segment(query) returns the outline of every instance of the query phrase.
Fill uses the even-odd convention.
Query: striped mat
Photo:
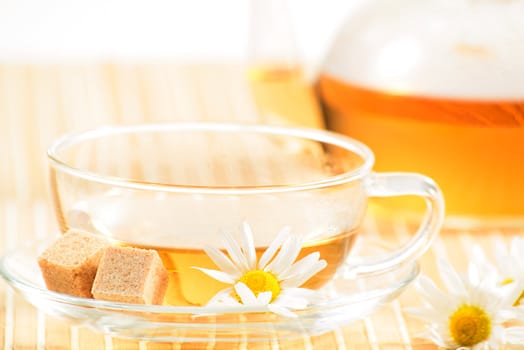
[[[252,96],[253,87],[246,78],[242,68],[234,65],[179,65],[159,64],[108,64],[34,65],[0,64],[0,253],[24,242],[56,235],[57,227],[47,191],[47,168],[45,150],[52,140],[66,132],[85,129],[105,124],[162,121],[228,120],[248,122],[266,122],[272,112],[286,111],[285,107],[275,105],[273,110],[267,110],[259,103],[269,97]],[[424,325],[406,315],[404,311],[405,306],[420,305],[421,300],[411,286],[399,298],[365,319],[333,332],[317,336],[307,336],[291,341],[274,340],[270,342],[253,344],[245,342],[222,344],[211,341],[204,343],[154,343],[114,338],[43,314],[21,298],[2,280],[0,284],[0,349],[266,349],[437,349],[434,345],[416,337],[424,330]],[[460,270],[465,269],[474,244],[480,244],[488,254],[496,241],[509,241],[512,236],[524,234],[524,227],[503,228],[492,226],[468,230],[445,228],[431,249],[420,260],[422,271],[439,283],[435,262],[437,258],[447,259]],[[415,228],[400,216],[394,219],[380,220],[369,215],[365,223],[364,234],[387,241],[397,242],[406,240]],[[301,115],[309,115],[306,125],[315,126],[318,109],[310,89],[298,79],[289,85],[300,102]]]

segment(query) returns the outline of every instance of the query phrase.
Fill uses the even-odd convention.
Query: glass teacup
[[[442,195],[437,185],[430,178],[414,173],[372,173],[374,156],[368,147],[348,137],[321,130],[240,124],[206,123],[174,123],[107,127],[64,137],[56,141],[49,149],[51,189],[61,230],[78,229],[106,235],[118,244],[154,249],[158,252],[171,276],[165,303],[173,305],[203,305],[224,286],[193,267],[217,268],[202,248],[210,244],[222,250],[221,232],[226,231],[235,236],[244,222],[251,227],[257,252],[262,254],[283,227],[289,226],[294,234],[302,236],[304,242],[301,257],[316,250],[329,265],[305,283],[305,287],[318,288],[327,283],[340,266],[344,264],[359,232],[369,196],[395,196],[412,195],[424,198],[427,204],[426,216],[415,236],[406,244],[390,254],[363,259],[358,265],[346,267],[356,274],[383,271],[419,257],[428,247],[442,225],[444,210]]]

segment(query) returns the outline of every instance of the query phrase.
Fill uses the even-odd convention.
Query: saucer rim
[[[195,306],[149,305],[115,302],[78,297],[52,291],[40,286],[38,282],[27,279],[8,269],[10,260],[20,258],[21,254],[27,254],[37,251],[49,243],[50,239],[31,242],[8,251],[0,257],[0,274],[25,300],[39,309],[45,307],[31,301],[37,295],[39,300],[48,301],[52,311],[58,310],[59,315],[71,318],[69,314],[57,308],[58,305],[66,305],[74,310],[78,310],[86,313],[80,317],[73,317],[74,320],[90,326],[97,320],[87,311],[93,309],[97,312],[123,319],[130,312],[138,314],[138,319],[147,316],[195,316],[190,323],[161,322],[164,327],[185,327],[202,330],[211,327],[212,323],[198,320],[200,316],[217,316],[227,314],[239,315],[253,313],[268,312],[267,308],[261,311],[259,307],[249,307],[243,306],[234,308]],[[367,303],[389,301],[395,298],[401,293],[416,279],[420,272],[420,266],[416,260],[398,265],[397,269],[402,271],[401,278],[386,282],[383,287],[374,287],[367,291],[361,291],[353,295],[344,295],[334,298],[330,298],[326,295],[327,302],[313,304],[302,310],[294,310],[297,317],[293,319],[272,314],[274,319],[269,316],[256,321],[239,322],[237,319],[230,322],[216,322],[214,326],[235,327],[253,326],[253,328],[267,328],[270,321],[271,327],[293,328],[292,322],[296,322],[297,327],[312,320],[321,321],[340,310],[347,310]],[[340,321],[351,320],[355,315],[342,316]],[[384,249],[384,244],[380,247],[372,241],[367,245]],[[336,281],[350,281],[355,279],[338,277]],[[126,337],[126,332],[121,329],[122,334],[117,333],[112,335]],[[150,320],[140,321],[140,325],[149,323],[154,324]],[[158,340],[163,338],[153,338],[149,340]],[[137,339],[133,334],[129,338]],[[167,341],[175,338],[169,337]],[[150,339],[139,337],[138,339]],[[373,308],[372,313],[378,306]]]

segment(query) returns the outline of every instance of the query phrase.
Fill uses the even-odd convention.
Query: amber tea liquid
[[[326,75],[321,75],[318,81],[317,89],[328,128],[351,136],[367,144],[376,153],[376,171],[413,171],[425,174],[436,180],[443,190],[448,215],[462,215],[480,217],[524,217],[524,208],[522,201],[524,194],[524,99],[448,98],[419,95],[407,92],[383,91],[364,87]]]
[[[324,128],[324,122],[321,117],[318,103],[312,85],[306,82],[303,71],[300,67],[290,67],[282,65],[260,65],[247,68],[247,75],[252,95],[257,109],[259,113],[260,122],[263,123],[281,125],[297,125],[318,128]]]
[[[164,303],[170,305],[204,305],[219,291],[230,286],[214,280],[200,271],[192,268],[196,266],[213,269],[218,269],[202,248],[172,248],[137,245],[132,243],[120,242],[120,244],[139,248],[154,249],[158,252],[166,268],[169,272],[170,280]],[[337,236],[313,242],[306,243],[300,254],[298,259],[310,253],[319,251],[321,259],[327,260],[328,266],[305,283],[304,287],[311,288],[318,288],[327,283],[335,273],[338,266],[346,257],[354,243],[356,236],[356,231],[337,235]],[[267,247],[257,248],[257,256],[260,257]]]
[[[117,244],[156,250],[170,274],[170,280],[165,303],[171,305],[204,305],[220,290],[228,287],[193,267],[218,269],[204,251],[205,245],[223,248],[221,231],[229,232],[238,242],[240,235],[240,227],[244,219],[251,227],[259,258],[284,226],[290,226],[292,234],[302,234],[304,242],[300,257],[316,251],[320,252],[320,258],[326,260],[328,266],[308,281],[306,287],[319,288],[329,281],[340,265],[344,262],[354,243],[363,209],[358,186],[328,192],[324,195],[299,193],[276,197],[266,194],[260,197],[210,196],[174,194],[170,196],[160,193],[124,193],[117,190],[78,201],[60,222],[63,232],[71,227],[104,234]]]

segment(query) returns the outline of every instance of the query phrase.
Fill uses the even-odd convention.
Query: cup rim
[[[85,131],[67,134],[55,140],[47,150],[48,159],[52,167],[67,174],[87,180],[116,187],[140,190],[151,190],[159,192],[232,195],[253,194],[264,194],[303,191],[335,186],[361,179],[371,172],[374,161],[374,155],[370,148],[361,142],[349,137],[334,132],[318,129],[300,127],[280,126],[257,124],[222,122],[171,122],[165,123],[128,124],[124,125],[109,125]],[[356,168],[338,175],[328,176],[319,180],[293,184],[277,184],[273,185],[233,187],[229,186],[200,186],[154,183],[145,183],[117,177],[103,175],[77,168],[69,164],[60,157],[60,151],[65,148],[76,145],[85,141],[118,134],[145,132],[153,131],[209,131],[232,132],[249,132],[254,133],[297,137],[334,145],[357,154],[363,159],[363,164]]]

